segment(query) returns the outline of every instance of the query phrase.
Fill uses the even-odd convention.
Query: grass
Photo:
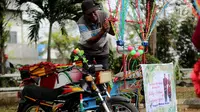
[[[177,86],[176,89],[176,98],[179,99],[185,99],[196,98],[195,92],[193,87],[181,87]]]
[[[17,105],[8,105],[6,106],[1,106],[0,108],[0,112],[16,112],[17,110]]]

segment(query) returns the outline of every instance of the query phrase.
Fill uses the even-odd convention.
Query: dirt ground
[[[178,112],[200,112],[200,106],[198,106],[196,105],[197,106],[192,105],[194,106],[184,105],[178,105],[178,109],[177,107]],[[145,108],[142,108],[142,106],[139,110],[139,112],[146,112]]]

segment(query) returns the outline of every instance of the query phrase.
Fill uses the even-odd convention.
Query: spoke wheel
[[[138,112],[138,111],[134,105],[130,103],[120,102],[114,102],[110,104],[112,105],[111,106],[112,112]]]
[[[34,105],[32,106],[30,106],[27,110],[26,112],[45,112],[41,107]]]
[[[28,106],[27,104],[23,110],[23,112],[46,112],[44,109],[37,105],[32,104],[28,104]]]
[[[113,112],[132,112],[130,109],[123,105],[119,104],[113,104],[112,107]]]

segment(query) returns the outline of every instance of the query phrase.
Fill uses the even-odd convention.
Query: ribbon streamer
[[[198,13],[199,16],[200,14],[200,4],[199,3],[200,1],[193,0],[195,1],[193,3]]]
[[[187,0],[184,0],[185,4],[190,8],[192,9],[192,14],[196,17],[198,17],[198,15],[196,11],[192,5],[187,2]]]
[[[154,28],[159,17],[164,11],[167,7],[169,4],[169,2],[167,2],[163,7],[161,11],[155,18],[153,22],[149,33],[147,38],[148,40]]]

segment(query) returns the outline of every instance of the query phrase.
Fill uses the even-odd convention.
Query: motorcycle
[[[82,78],[79,82],[75,82],[71,81],[72,82],[65,85],[55,89],[51,89],[37,86],[35,81],[34,78],[29,77],[27,80],[27,78],[23,80],[24,84],[24,87],[21,93],[21,99],[19,103],[18,110],[18,112],[32,112],[30,111],[39,112],[82,112],[86,111],[91,110],[98,112],[138,112],[138,111],[135,107],[130,101],[130,100],[124,97],[120,96],[116,94],[111,96],[108,91],[107,89],[107,85],[106,84],[111,81],[112,81],[112,72],[110,71],[106,71],[102,69],[102,65],[88,65],[82,69],[76,66],[77,65],[73,65],[71,66],[58,68],[53,72],[59,73],[63,73],[70,78],[70,76],[67,71],[69,71],[75,68],[75,69],[79,70],[82,74]]]

